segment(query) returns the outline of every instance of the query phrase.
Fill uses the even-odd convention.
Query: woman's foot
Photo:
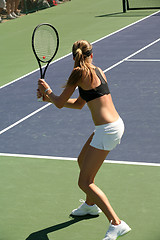
[[[79,200],[84,203],[82,204],[78,207],[79,208],[73,210],[71,214],[73,216],[84,216],[90,214],[88,215],[92,215],[96,216],[100,214],[99,213],[103,212],[101,210],[96,204],[92,205],[91,206],[86,204],[84,200]]]
[[[111,223],[107,232],[106,233],[105,238],[102,240],[115,240],[120,236],[122,236],[126,234],[131,231],[131,229],[125,222],[121,220],[121,223],[118,225],[114,225]]]

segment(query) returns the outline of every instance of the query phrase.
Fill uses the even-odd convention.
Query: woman
[[[105,75],[101,69],[96,67],[92,63],[93,56],[91,43],[84,40],[81,40],[74,43],[72,49],[74,64],[74,68],[60,97],[55,95],[48,84],[41,78],[38,82],[37,98],[43,97],[43,100],[55,104],[56,107],[60,108],[65,107],[78,109],[82,109],[86,102],[91,112],[92,118],[95,125],[95,130],[91,135],[85,144],[78,158],[78,163],[80,168],[80,172],[78,184],[81,189],[83,190],[86,195],[86,201],[78,208],[73,210],[71,214],[75,216],[82,216],[87,214],[98,215],[102,210],[110,222],[109,228],[105,236],[104,240],[111,240],[128,233],[131,229],[128,225],[117,216],[104,193],[95,185],[94,180],[97,173],[103,162],[111,150],[115,148],[117,144],[119,144],[124,131],[124,125],[122,120],[116,110],[113,103]],[[78,99],[70,98],[78,85],[79,95]]]

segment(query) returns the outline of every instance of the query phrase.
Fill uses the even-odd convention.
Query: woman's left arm
[[[80,96],[77,98],[73,98],[67,99],[69,100],[65,103],[64,107],[76,109],[82,109],[86,102],[87,101],[83,100]]]

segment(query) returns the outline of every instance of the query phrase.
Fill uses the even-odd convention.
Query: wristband
[[[45,88],[45,93],[47,93],[47,91],[51,90],[51,88],[47,88],[46,90]]]

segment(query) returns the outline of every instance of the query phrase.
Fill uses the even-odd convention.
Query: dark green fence
[[[160,9],[160,0],[122,0],[123,2],[123,12],[126,12],[126,10],[131,10],[146,9]]]

